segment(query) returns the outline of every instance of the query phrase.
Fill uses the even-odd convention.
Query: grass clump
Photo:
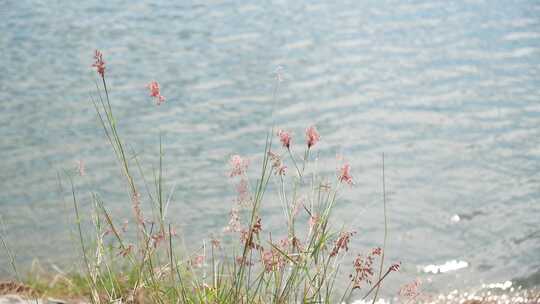
[[[159,152],[159,164],[150,184],[144,174],[136,154],[128,152],[120,136],[105,77],[105,64],[101,52],[96,51],[94,66],[98,73],[97,92],[92,99],[100,124],[115,156],[125,182],[137,232],[131,238],[125,233],[123,225],[115,220],[102,197],[96,192],[91,194],[93,234],[83,227],[77,191],[72,176],[68,176],[83,269],[80,273],[68,274],[50,284],[51,278],[28,281],[38,295],[83,297],[93,304],[114,303],[333,303],[350,301],[360,290],[364,290],[363,299],[377,299],[381,283],[391,273],[398,270],[400,264],[384,265],[384,246],[386,242],[386,206],[385,211],[385,239],[383,248],[373,248],[366,253],[357,255],[352,264],[343,269],[344,256],[348,254],[350,240],[356,232],[332,227],[331,222],[339,191],[354,183],[349,164],[344,162],[333,176],[324,176],[311,168],[314,164],[313,152],[321,139],[315,126],[307,127],[305,148],[300,157],[293,152],[291,133],[271,126],[267,134],[257,179],[248,178],[249,161],[237,154],[230,158],[231,171],[229,175],[236,185],[238,205],[230,212],[231,217],[223,238],[204,241],[194,254],[189,254],[188,247],[179,252],[175,232],[166,215],[168,203],[163,187],[163,147],[160,139]],[[261,211],[268,188],[277,191],[286,225],[286,234],[278,239],[265,229]],[[153,80],[148,87],[158,106],[166,101],[157,82]],[[152,211],[150,218],[143,212],[142,204],[151,205]],[[307,225],[299,220],[300,213],[308,216]],[[347,282],[345,289],[336,287],[338,281]],[[80,174],[85,173],[81,163]]]

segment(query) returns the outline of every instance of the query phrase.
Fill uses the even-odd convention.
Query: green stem
[[[386,248],[388,228],[387,226],[387,222],[386,199],[385,176],[385,161],[384,152],[382,155],[382,177],[383,191],[383,195],[384,229],[384,238],[383,247],[378,279],[380,283],[381,281],[381,277],[384,265],[385,254]],[[381,284],[377,284],[377,288],[373,299],[372,304],[374,304],[376,300],[377,299]],[[388,273],[384,275],[386,276],[389,273],[387,272]]]

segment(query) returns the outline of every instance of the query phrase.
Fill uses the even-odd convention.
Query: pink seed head
[[[310,148],[316,144],[320,140],[320,136],[315,126],[310,126],[310,127],[306,129],[306,137],[308,148]]]
[[[286,251],[290,244],[290,242],[288,238],[284,238],[279,241],[279,246],[280,246],[282,250]]]
[[[395,272],[399,271],[401,264],[401,262],[397,262],[399,263],[396,263],[392,265],[389,267],[389,271],[391,271]]]
[[[204,265],[205,256],[203,255],[197,255],[192,259],[191,263],[193,267],[200,268]]]
[[[286,131],[282,130],[279,130],[277,135],[278,135],[283,146],[284,147],[288,149],[290,148],[291,140],[292,139],[290,133]]]
[[[215,248],[220,248],[221,241],[220,240],[216,238],[212,238],[211,241],[212,247]]]
[[[274,153],[271,150],[270,152],[269,150],[268,155],[272,163],[272,167],[275,171],[275,174],[278,175],[284,176],[286,173],[287,166],[284,165],[282,160],[280,156],[279,155]]]
[[[228,226],[227,226],[223,229],[225,233],[226,232],[239,232],[242,230],[242,226],[240,221],[240,217],[238,209],[234,208],[233,208],[230,213],[230,218]]]
[[[249,164],[249,161],[245,159],[238,155],[233,155],[230,159],[229,163],[230,163],[231,167],[231,171],[229,176],[231,177],[243,175],[246,171]]]
[[[340,182],[343,182],[348,184],[351,185],[353,184],[353,178],[350,172],[350,164],[347,163],[342,166],[343,167],[339,170],[339,174],[338,178]]]
[[[239,205],[241,205],[247,203],[251,201],[251,195],[249,189],[249,184],[247,179],[245,178],[241,178],[241,179],[236,186],[237,196],[235,200]]]
[[[159,105],[165,101],[165,97],[160,94],[160,86],[158,82],[156,81],[151,81],[146,87],[148,88],[150,92],[150,96],[154,98],[156,102],[157,105]]]
[[[92,65],[92,67],[96,67],[96,69],[98,73],[101,77],[104,77],[105,67],[105,62],[104,62],[102,53],[98,50],[96,49],[94,54],[94,58],[95,62]]]
[[[128,244],[128,245],[122,248],[120,248],[120,250],[118,254],[120,256],[125,257],[130,254],[133,250],[134,246],[133,244]]]
[[[331,257],[337,256],[340,251],[345,250],[343,251],[348,251],[349,247],[348,247],[350,240],[350,238],[357,232],[351,231],[349,232],[345,231],[347,232],[342,232],[339,237],[336,241],[332,250],[330,254],[330,258]]]
[[[154,248],[158,248],[161,243],[161,242],[165,240],[165,234],[162,232],[158,233],[157,233],[151,236],[152,242],[153,240],[153,246]]]
[[[380,256],[382,253],[382,249],[379,247],[372,249],[370,253],[365,256],[359,255],[356,257],[353,263],[354,273],[350,275],[351,280],[353,284],[353,289],[357,289],[361,288],[362,283],[365,282],[370,285],[374,274],[373,265],[376,256]],[[394,267],[400,268],[395,264],[390,267],[391,272]]]
[[[265,271],[269,272],[278,270],[282,268],[285,264],[285,262],[281,255],[274,249],[273,249],[265,251],[263,249],[262,259],[261,259],[265,269]]]
[[[401,287],[399,291],[399,295],[403,296],[412,300],[420,295],[420,290],[421,282],[418,278],[412,282],[409,283],[402,286]]]

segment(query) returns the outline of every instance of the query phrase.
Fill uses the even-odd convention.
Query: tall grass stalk
[[[380,265],[379,269],[378,280],[376,287],[375,294],[373,299],[372,304],[375,304],[381,285],[381,281],[384,264],[385,255],[387,239],[388,229],[387,219],[386,200],[386,193],[385,170],[385,156],[382,152],[382,170],[383,204],[384,227],[383,247]]]
[[[6,231],[3,219],[1,215],[0,216],[0,225],[1,229],[0,234],[0,242],[1,242],[5,252],[8,257],[10,265],[17,280],[21,281],[22,278],[18,270],[15,255],[11,249],[8,245],[7,241],[4,236],[6,235]]]

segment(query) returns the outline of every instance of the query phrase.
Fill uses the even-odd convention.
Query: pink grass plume
[[[229,175],[231,177],[244,175],[248,167],[249,163],[249,161],[245,159],[238,155],[233,155],[230,159],[229,163],[230,163],[231,167],[231,171]]]
[[[194,257],[191,262],[192,266],[196,268],[200,268],[204,265],[205,257],[204,255],[198,255]]]
[[[96,49],[94,53],[94,62],[91,67],[95,67],[98,73],[102,78],[104,77],[105,69],[105,63],[103,59],[103,55],[100,51]]]
[[[150,96],[153,97],[156,102],[157,105],[161,105],[165,100],[165,97],[161,95],[159,82],[155,81],[151,81],[146,87],[148,88],[150,92]]]
[[[346,163],[340,168],[338,176],[339,181],[351,185],[353,184],[353,178],[350,172],[350,164]]]
[[[292,137],[291,136],[289,132],[283,130],[279,130],[277,134],[279,136],[281,144],[286,148],[289,149],[290,147]]]
[[[421,283],[420,279],[417,278],[417,279],[409,283],[402,286],[401,287],[399,291],[399,295],[407,298],[412,301],[420,295],[420,289]]]
[[[307,144],[309,149],[310,148],[317,144],[320,140],[320,136],[315,126],[313,125],[306,129],[306,138]]]

